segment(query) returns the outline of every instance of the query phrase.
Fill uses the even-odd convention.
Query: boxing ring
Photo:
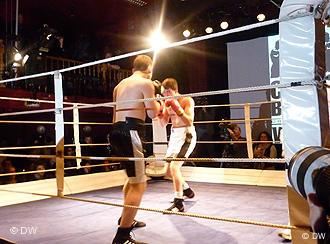
[[[54,109],[27,111],[0,114],[0,118],[19,115],[55,112],[55,121],[24,121],[2,120],[0,123],[54,124],[56,133],[56,145],[3,148],[1,150],[6,151],[33,148],[56,148],[56,155],[32,155],[1,153],[1,157],[48,159],[56,159],[56,169],[45,170],[45,172],[56,172],[56,179],[51,179],[0,186],[0,215],[2,219],[0,226],[0,235],[4,243],[28,243],[109,243],[114,235],[120,213],[119,207],[138,207],[122,205],[121,188],[127,178],[123,170],[86,175],[64,176],[64,171],[84,167],[79,164],[82,159],[101,161],[107,160],[115,164],[121,160],[134,161],[140,158],[81,156],[81,145],[78,140],[79,123],[79,111],[83,109],[115,106],[115,102],[96,104],[72,104],[63,102],[62,81],[61,73],[76,69],[152,52],[151,48],[60,70],[0,81],[2,83],[53,75],[55,88],[55,101],[35,101],[56,104]],[[308,225],[288,224],[287,182],[285,172],[272,170],[189,167],[185,166],[182,170],[184,178],[190,182],[196,192],[196,198],[185,200],[187,211],[183,213],[174,213],[164,210],[169,203],[168,199],[171,189],[169,181],[150,181],[142,202],[138,215],[139,219],[146,221],[147,227],[134,230],[140,238],[155,243],[283,243],[276,233],[277,229],[290,229],[309,233]],[[222,163],[285,163],[286,159],[254,159],[252,149],[251,127],[251,122],[258,120],[250,117],[250,105],[248,101],[243,106],[245,117],[242,121],[246,127],[246,141],[242,142],[247,144],[248,158],[204,158],[172,159],[179,161]],[[175,98],[187,96],[196,97],[277,89],[290,90],[313,89],[322,83],[313,79],[297,79],[293,81],[272,85],[193,93],[173,97]],[[291,13],[278,19],[169,44],[164,48],[170,48],[272,24],[286,22],[301,18],[312,18],[312,12],[298,12],[294,15]],[[64,124],[72,125],[75,132],[75,144],[64,144]],[[73,122],[64,122],[63,111],[74,111]],[[63,155],[66,146],[76,146],[76,156]],[[143,158],[147,162],[160,162],[166,159],[156,152],[154,158]],[[64,168],[65,159],[77,160],[77,167]],[[0,177],[22,174],[31,174],[36,172],[2,173]],[[141,102],[152,100],[166,100],[162,98],[134,100]],[[94,123],[110,127],[112,123]],[[150,143],[165,143],[157,139]],[[208,121],[205,123],[218,123],[222,121]],[[290,134],[285,136],[291,143]],[[106,146],[106,144],[97,144],[93,146]],[[196,120],[196,124],[205,122]],[[87,167],[99,167],[103,164]],[[26,99],[12,98],[21,101]]]
[[[8,206],[0,208],[0,214],[3,220],[0,224],[0,231],[5,238],[17,241],[19,243],[109,243],[115,232],[117,226],[116,221],[120,215],[119,208],[103,205],[52,198],[28,203]],[[288,215],[286,189],[282,187],[266,187],[194,182],[190,184],[198,195],[193,199],[185,200],[186,212],[192,212],[203,213],[216,216],[223,215],[234,218],[251,219],[256,218],[263,221],[287,224]],[[140,238],[156,244],[165,243],[185,243],[189,242],[196,243],[257,243],[282,243],[282,239],[278,237],[276,229],[257,227],[250,225],[241,225],[233,223],[224,223],[210,220],[169,215],[162,215],[139,210],[137,218],[146,222],[146,228],[137,229],[133,232]],[[171,190],[171,183],[166,181],[150,181],[144,196],[142,206],[147,207],[156,206],[164,209],[170,204],[169,197]],[[107,202],[108,201],[120,203],[122,201],[121,186],[73,195],[76,197]],[[14,235],[9,232],[15,227],[23,227],[22,231],[26,231],[24,227],[37,227],[36,232],[24,235],[18,233]]]

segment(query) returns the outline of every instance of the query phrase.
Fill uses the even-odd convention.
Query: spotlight
[[[228,28],[229,26],[228,22],[227,21],[223,21],[222,23],[221,21],[220,27],[224,30]]]
[[[207,34],[211,34],[213,32],[213,28],[211,27],[206,27],[205,31]]]
[[[261,13],[257,15],[257,18],[259,22],[261,22],[265,20],[266,18],[265,14]]]
[[[48,34],[46,38],[47,40],[51,40],[50,39],[52,35],[53,34]]]
[[[182,33],[185,38],[188,38],[191,34],[191,33],[187,28],[184,32],[183,30],[183,33]]]
[[[14,58],[13,67],[17,67],[24,66],[27,61],[29,57],[29,55],[25,54],[23,58],[23,56],[15,47],[14,49]]]
[[[16,61],[17,62],[22,60],[22,55],[18,52],[17,51],[14,55],[14,61]]]
[[[149,42],[151,46],[154,50],[154,51],[158,51],[162,49],[169,43],[167,39],[164,34],[159,31],[155,31],[151,36],[150,35]]]

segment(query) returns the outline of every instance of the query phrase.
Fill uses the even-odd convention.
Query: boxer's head
[[[144,73],[144,77],[150,79],[152,76],[152,60],[149,56],[145,55],[139,55],[134,59],[133,64],[133,73],[137,71]]]
[[[177,94],[178,92],[178,86],[177,81],[173,78],[166,78],[162,83],[163,90],[162,95],[165,96],[173,96]]]

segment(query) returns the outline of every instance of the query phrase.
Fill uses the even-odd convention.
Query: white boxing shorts
[[[166,154],[165,158],[166,157],[173,158],[188,158],[189,156],[193,151],[196,145],[197,136],[196,135],[195,127],[194,126],[191,126],[187,127],[171,128],[171,133]]]

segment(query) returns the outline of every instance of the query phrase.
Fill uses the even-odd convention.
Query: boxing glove
[[[184,112],[183,109],[177,100],[173,99],[168,99],[170,100],[166,100],[165,103],[166,107],[171,107],[174,112],[179,116],[182,116]]]
[[[165,105],[163,100],[157,100],[158,104],[159,102],[160,107],[159,108],[159,112],[157,116],[161,116],[159,117],[163,116]],[[159,94],[155,96],[157,97],[162,97],[159,95]]]
[[[157,95],[162,95],[162,87],[161,82],[157,81],[159,80],[154,80],[153,82],[152,80],[154,87],[155,91],[155,95],[159,94]]]

